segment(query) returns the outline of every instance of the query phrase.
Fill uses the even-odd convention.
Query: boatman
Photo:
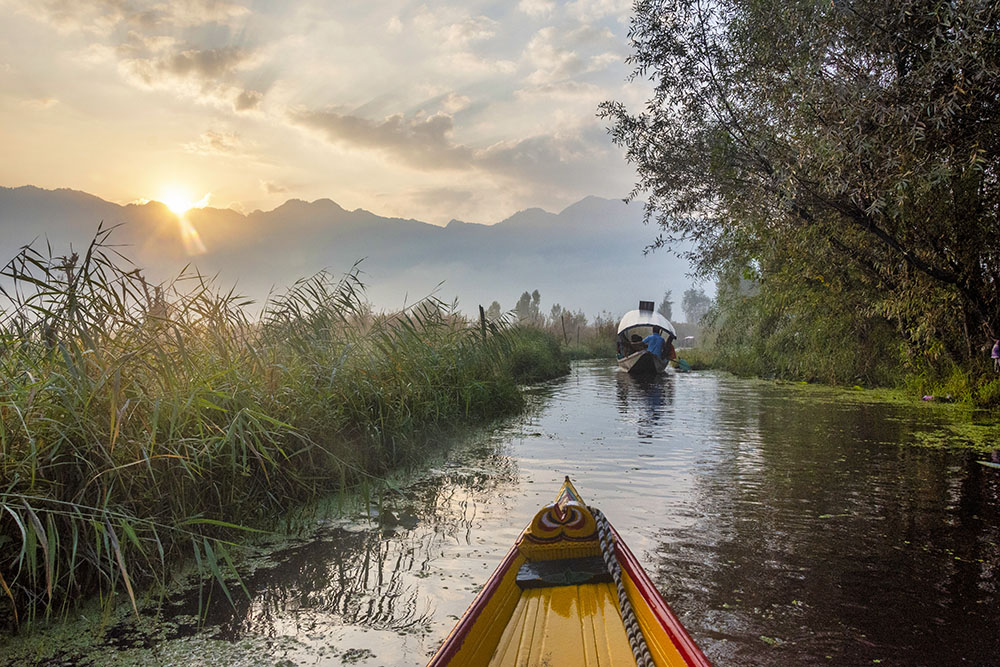
[[[649,351],[656,356],[663,359],[663,354],[666,343],[665,339],[660,335],[661,331],[661,327],[653,325],[653,333],[641,341],[646,344]]]

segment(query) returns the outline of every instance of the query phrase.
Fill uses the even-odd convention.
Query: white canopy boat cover
[[[633,310],[625,314],[618,326],[618,333],[621,334],[634,327],[645,326],[649,327],[658,326],[662,329],[670,333],[670,335],[676,338],[676,333],[674,328],[670,321],[657,312],[650,310]]]

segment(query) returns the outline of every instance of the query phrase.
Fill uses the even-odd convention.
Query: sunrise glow
[[[182,216],[189,210],[193,208],[200,208],[207,205],[211,194],[207,193],[198,200],[194,199],[190,190],[180,186],[167,186],[162,189],[158,199],[178,216]]]

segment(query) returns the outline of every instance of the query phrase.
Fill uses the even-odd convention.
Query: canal
[[[249,596],[234,585],[233,604],[209,585],[170,596],[158,618],[149,610],[139,625],[127,619],[109,622],[98,643],[101,655],[121,663],[308,665],[423,665],[432,654],[539,506],[550,500],[567,474],[589,503],[604,510],[709,658],[717,665],[1000,665],[1000,470],[976,464],[989,456],[961,449],[970,414],[953,406],[872,399],[868,393],[741,379],[709,372],[669,375],[653,382],[637,382],[606,362],[578,362],[569,376],[533,389],[529,414],[452,447],[437,463],[343,516],[328,518],[279,546],[264,545],[243,576]],[[193,621],[206,608],[204,626]],[[82,657],[67,648],[62,658]]]

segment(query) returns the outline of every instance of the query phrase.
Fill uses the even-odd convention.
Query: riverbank
[[[737,349],[724,352],[709,346],[679,350],[678,355],[688,361],[694,369],[714,369],[726,371],[742,377],[756,377],[797,382],[819,383],[833,387],[878,390],[894,400],[917,401],[931,401],[963,404],[971,408],[1000,409],[1000,377],[983,364],[973,369],[964,369],[949,361],[943,361],[936,367],[925,362],[918,366],[906,367],[901,363],[891,371],[885,363],[883,370],[864,377],[851,373],[852,367],[845,362],[842,371],[831,371],[827,362],[817,365],[808,359],[793,354],[781,364],[766,356],[755,357],[751,350]]]
[[[82,597],[96,594],[109,603],[120,593],[135,601],[142,589],[162,587],[176,564],[189,559],[218,581],[226,597],[241,595],[227,575],[235,571],[229,549],[251,530],[268,526],[298,503],[367,483],[426,456],[429,433],[463,424],[482,423],[519,410],[524,402],[518,385],[568,371],[557,344],[546,342],[540,332],[470,323],[442,303],[430,299],[399,313],[377,314],[367,306],[357,269],[338,279],[324,273],[301,281],[253,317],[250,304],[231,293],[216,292],[200,276],[188,276],[164,288],[148,285],[139,272],[122,268],[110,250],[97,242],[83,258],[42,260],[29,253],[7,267],[15,283],[0,332],[0,480],[0,625],[10,630],[64,614]]]

